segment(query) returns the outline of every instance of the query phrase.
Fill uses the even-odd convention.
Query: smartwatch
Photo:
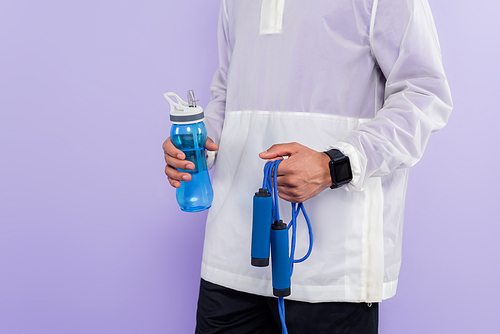
[[[330,157],[329,168],[332,181],[333,185],[329,188],[333,189],[338,188],[348,183],[352,180],[352,172],[349,157],[345,156],[342,152],[336,149],[332,149],[324,152],[326,154]]]

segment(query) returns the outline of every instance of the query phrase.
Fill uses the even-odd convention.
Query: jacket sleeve
[[[205,109],[205,122],[209,136],[219,145],[220,135],[222,131],[222,125],[224,122],[224,116],[226,109],[227,74],[229,66],[230,50],[228,40],[228,31],[227,14],[225,0],[222,0],[221,3],[219,15],[219,22],[217,34],[219,58],[219,66],[216,70],[210,86],[211,100]]]
[[[218,44],[219,66],[214,74],[210,88],[211,94],[211,100],[205,109],[205,124],[207,128],[208,136],[213,139],[216,144],[219,144],[225,116],[227,81],[227,76],[229,65],[230,53],[231,53],[228,40],[228,18],[226,4],[225,0],[221,0],[218,25]],[[207,164],[210,169],[215,162],[216,156],[216,152],[207,151]]]
[[[370,36],[372,53],[386,81],[383,105],[373,119],[348,132],[336,143],[329,146],[340,150],[350,157],[354,180],[348,185],[348,190],[361,191],[367,178],[384,176],[399,168],[407,168],[417,163],[422,156],[430,135],[445,126],[452,109],[452,102],[448,84],[442,64],[441,51],[433,19],[427,0],[374,0]]]

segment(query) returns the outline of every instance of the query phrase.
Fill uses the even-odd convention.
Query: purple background
[[[204,107],[209,99],[208,87],[217,64],[216,29],[219,0],[67,1],[1,0],[0,13],[0,333],[192,333],[194,328],[205,214],[183,214],[176,205],[173,191],[165,181],[161,144],[169,133],[168,104],[161,94],[170,90],[181,94],[193,88]],[[432,137],[423,160],[413,168],[408,189],[403,262],[397,296],[382,303],[380,333],[496,333],[497,305],[500,299],[498,262],[500,222],[495,208],[499,205],[498,94],[500,46],[498,13],[500,9],[498,0],[448,1],[430,0],[443,49],[443,56],[456,107],[447,127]]]

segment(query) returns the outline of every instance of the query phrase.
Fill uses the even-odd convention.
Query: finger
[[[168,179],[168,180],[171,186],[175,188],[180,188],[181,184],[179,181],[169,178]]]
[[[300,144],[296,143],[287,143],[283,144],[276,144],[272,146],[267,150],[263,152],[259,153],[259,157],[263,159],[270,159],[278,157],[289,156],[293,155],[293,154],[297,153]]]
[[[176,158],[181,160],[185,159],[185,154],[180,150],[175,147],[171,141],[170,137],[166,139],[162,146],[162,147],[164,151],[165,155],[168,155],[172,157],[176,157]]]
[[[181,172],[175,169],[168,165],[165,168],[165,173],[169,179],[170,182],[170,180],[175,181],[190,181],[191,179],[191,175],[188,173]]]
[[[174,168],[181,169],[193,170],[195,167],[194,163],[188,160],[181,160],[172,156],[165,154],[165,162],[170,166]]]
[[[181,183],[180,181],[169,178],[168,179],[168,180],[171,186],[175,188],[179,188],[181,187]]]
[[[278,170],[277,183],[278,187],[296,188],[297,186],[296,182],[295,184],[294,181],[295,179],[289,175],[280,175]]]
[[[282,191],[278,190],[278,197],[288,202],[293,203],[300,203],[301,201],[296,197],[287,193],[287,192]]]
[[[206,149],[210,151],[217,151],[218,149],[218,145],[214,143],[214,141],[210,138],[208,137],[206,142],[205,145]]]
[[[281,162],[278,164],[277,171],[278,182],[286,180],[288,178],[283,179],[283,177],[288,176],[292,176],[292,172],[289,167],[292,162],[290,161],[291,157],[286,159],[279,157],[281,158],[270,159],[270,161],[281,159]]]
[[[308,198],[306,198],[296,190],[286,187],[279,187],[278,185],[278,196],[286,201],[293,203],[300,203],[306,200]]]

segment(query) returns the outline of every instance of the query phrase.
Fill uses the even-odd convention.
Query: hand
[[[329,168],[330,157],[322,152],[318,152],[297,143],[275,144],[267,150],[259,154],[259,157],[263,159],[272,159],[285,156],[289,157],[279,164],[277,180],[278,190],[278,196],[287,201],[295,203],[305,202],[304,201],[317,195],[332,184]]]
[[[181,185],[180,181],[190,181],[192,176],[188,173],[178,171],[177,169],[193,170],[196,166],[191,162],[185,160],[185,154],[174,146],[169,137],[163,144],[164,156],[166,164],[165,173],[171,186],[178,189]],[[214,143],[211,138],[207,138],[205,145],[206,149],[210,151],[214,151],[218,150],[218,145]]]

